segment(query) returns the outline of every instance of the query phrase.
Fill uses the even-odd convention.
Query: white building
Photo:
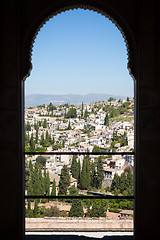
[[[117,174],[119,177],[123,172],[123,170],[121,169],[118,170],[109,168],[107,167],[108,168],[103,168],[104,174],[104,180],[113,180],[115,174]]]
[[[110,168],[115,169],[122,169],[125,164],[125,158],[124,158],[121,156],[113,156],[111,161],[110,162]]]

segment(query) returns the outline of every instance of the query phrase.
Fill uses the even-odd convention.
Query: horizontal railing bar
[[[25,155],[135,155],[135,152],[24,152]]]
[[[69,195],[65,196],[64,195],[62,196],[54,196],[48,195],[50,196],[42,195],[25,195],[25,199],[45,199],[43,198],[52,199],[122,199],[122,200],[124,199],[128,199],[133,200],[134,198],[134,196],[118,196],[106,195],[94,196],[96,195],[92,196],[94,195],[87,196],[85,195],[81,196],[83,195],[79,196],[67,196]]]

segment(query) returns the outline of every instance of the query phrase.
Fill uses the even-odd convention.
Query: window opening
[[[133,231],[133,216],[134,196],[133,191],[134,154],[134,107],[133,88],[130,76],[126,74],[122,68],[122,63],[126,61],[126,50],[119,32],[106,17],[108,29],[100,18],[105,18],[97,13],[87,10],[78,9],[62,13],[47,22],[48,28],[42,28],[35,42],[35,56],[33,53],[33,64],[35,58],[38,64],[33,65],[33,73],[26,83],[25,132],[25,191],[26,231],[37,231],[48,230],[53,232],[60,231]],[[65,228],[66,218],[70,225],[69,229]],[[79,42],[82,27],[85,33]],[[78,223],[77,228],[73,227],[77,217]],[[120,55],[123,46],[125,57]],[[111,218],[113,223],[108,227]],[[114,65],[111,69],[110,61]],[[120,43],[115,40],[119,37]],[[110,49],[113,44],[115,49]],[[48,227],[51,222],[53,227]],[[92,21],[95,27],[93,31]],[[45,31],[49,32],[45,37]],[[66,27],[71,24],[72,28]],[[62,31],[62,21],[64,25]],[[51,49],[47,48],[47,44]]]

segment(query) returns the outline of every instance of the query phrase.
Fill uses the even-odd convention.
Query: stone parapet
[[[129,219],[119,219],[119,220],[103,218],[78,218],[62,217],[58,218],[52,217],[54,218],[26,218],[26,223],[25,227],[26,231],[133,231],[133,220]]]

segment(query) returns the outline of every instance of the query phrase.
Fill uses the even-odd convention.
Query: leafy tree
[[[59,145],[57,144],[53,144],[52,147],[53,152],[54,151],[59,149]]]
[[[50,101],[50,104],[48,106],[48,110],[52,112],[52,117],[53,115],[53,110],[56,110],[56,106],[54,106]]]
[[[51,206],[50,208],[46,209],[45,215],[49,217],[59,217],[60,213],[58,208],[55,206],[56,207]]]
[[[130,168],[125,171],[125,172],[120,175],[122,176],[118,176],[117,174],[114,175],[114,179],[112,181],[111,187],[111,191],[114,191],[116,195],[117,194],[120,193],[124,195],[125,196],[129,195],[133,195],[133,174],[131,172]]]
[[[74,199],[72,202],[72,206],[69,213],[69,217],[83,217],[84,214],[83,209],[81,202],[81,200],[79,199]]]
[[[100,200],[93,200],[92,206],[88,211],[87,216],[92,217],[104,217],[106,216],[105,211],[106,211],[105,206],[106,205],[104,201]]]
[[[77,117],[76,108],[72,108],[74,107],[70,108],[66,115],[64,116],[67,118],[76,118]]]
[[[62,195],[67,195],[67,191],[69,186],[70,186],[70,178],[69,171],[66,165],[64,165],[61,171],[60,179],[59,184],[59,193],[57,194]]]
[[[76,188],[73,184],[69,189],[69,195],[72,196],[77,196],[78,195],[78,191],[77,186]]]
[[[44,168],[46,165],[46,158],[42,156],[38,156],[36,159],[36,163],[41,164]]]
[[[112,97],[111,96],[108,100],[108,102],[115,101],[116,99]]]
[[[30,146],[25,146],[25,152],[30,152]]]
[[[43,147],[38,147],[34,150],[37,152],[45,152],[47,150]]]
[[[92,152],[100,152],[101,150],[99,146],[95,145],[94,146],[92,150]]]

